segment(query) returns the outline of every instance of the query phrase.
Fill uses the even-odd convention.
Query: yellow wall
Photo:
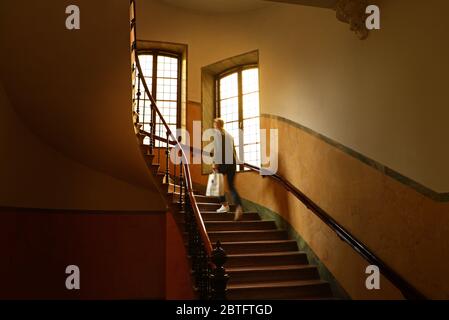
[[[285,177],[329,213],[337,221],[363,242],[379,257],[428,297],[438,299],[449,299],[449,276],[446,271],[449,267],[449,204],[436,202],[384,174],[297,127],[280,120],[262,117],[262,128],[278,128],[280,138],[279,174]],[[353,299],[380,299],[401,298],[400,294],[384,279],[381,280],[381,291],[368,291],[365,287],[365,270],[367,263],[335,235],[294,197],[277,184],[268,178],[263,178],[253,173],[242,173],[237,175],[236,185],[242,197],[262,205],[282,215],[303,238]]]
[[[346,24],[337,21],[333,10],[277,3],[256,11],[226,14],[210,14],[185,10],[161,4],[159,1],[138,1],[138,38],[143,39],[186,43],[189,47],[189,100],[200,102],[201,96],[200,67],[246,52],[259,49],[260,64],[261,108],[262,113],[275,114],[290,119],[329,137],[439,192],[449,192],[449,150],[446,139],[449,133],[446,121],[449,115],[446,75],[449,71],[449,43],[444,41],[449,24],[445,14],[449,11],[449,3],[444,0],[416,1],[380,1],[382,30],[373,32],[367,40],[359,41]]]
[[[279,130],[280,141],[279,150],[279,174],[285,177],[329,213],[332,217],[366,245],[380,258],[429,298],[440,299],[449,299],[449,278],[444,270],[449,267],[449,250],[447,238],[449,231],[449,203],[436,202],[346,153],[298,127],[279,119],[263,116],[261,120],[261,128],[273,128]],[[401,299],[402,295],[385,278],[381,278],[381,290],[368,291],[365,286],[367,262],[342,241],[327,227],[295,198],[277,183],[269,178],[263,178],[254,173],[245,172],[237,174],[236,183],[237,189],[242,197],[279,213],[308,244],[350,296],[354,299]],[[207,175],[201,175],[201,165],[191,165],[191,171],[194,182],[207,185]],[[188,103],[188,123],[201,117],[200,104]]]

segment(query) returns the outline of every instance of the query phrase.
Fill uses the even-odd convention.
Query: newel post
[[[212,250],[212,255],[211,260],[215,266],[210,276],[211,286],[212,291],[211,294],[211,300],[226,300],[227,283],[229,279],[229,277],[226,272],[224,265],[227,260],[227,256],[224,250],[221,246],[220,240],[219,242],[218,240],[213,251]]]

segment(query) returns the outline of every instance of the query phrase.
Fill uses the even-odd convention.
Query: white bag
[[[219,173],[211,173],[208,178],[208,182],[206,192],[206,196],[216,196],[214,197],[224,196],[225,192],[224,191],[224,181],[223,174]]]

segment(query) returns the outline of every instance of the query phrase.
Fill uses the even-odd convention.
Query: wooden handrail
[[[177,143],[173,141],[169,141],[165,138],[157,136],[154,136],[150,133],[144,130],[140,130],[139,133],[143,135],[150,138],[153,137],[154,139],[159,141],[163,143],[167,143],[167,142],[171,145],[175,146],[176,144]]]
[[[413,300],[425,300],[427,298],[406,280],[372,252],[367,246],[355,237],[334,219],[324,210],[297,188],[285,178],[277,174],[271,174],[269,175],[264,175],[264,177],[268,176],[283,186],[287,191],[291,193],[299,200],[323,222],[332,230],[334,231],[341,240],[345,242],[354,250],[372,265],[376,265],[380,271],[403,295],[406,299]],[[263,173],[263,169],[247,163],[243,163],[244,166],[258,173]]]
[[[176,142],[172,141],[168,141],[166,138],[160,137],[156,135],[152,135],[152,134],[142,129],[138,131],[146,137],[154,137],[154,139],[159,141],[163,143],[167,143],[167,140],[170,145],[177,145]],[[185,145],[187,144],[180,143],[180,145],[183,149],[184,150],[190,150],[190,152],[194,153],[198,153],[207,157],[207,156],[211,156],[210,153],[194,147],[190,145]]]

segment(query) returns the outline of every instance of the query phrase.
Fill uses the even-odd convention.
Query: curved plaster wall
[[[81,14],[81,30],[66,30],[66,7],[72,3],[68,1],[15,1],[9,0],[0,2],[0,79],[3,83],[5,99],[19,117],[8,120],[13,128],[16,120],[44,145],[41,150],[48,158],[57,159],[46,145],[72,160],[58,160],[63,173],[67,174],[67,187],[77,183],[88,190],[92,189],[92,199],[87,203],[65,203],[69,207],[102,207],[94,196],[103,190],[82,183],[76,172],[82,171],[87,176],[101,176],[102,184],[116,191],[109,193],[110,203],[116,203],[111,194],[137,194],[126,201],[125,207],[143,207],[147,209],[161,210],[165,208],[165,202],[158,193],[151,175],[141,155],[134,133],[131,106],[131,78],[129,46],[129,1],[119,0],[77,1]],[[18,136],[10,132],[5,132],[11,140]],[[39,205],[39,201],[32,201],[26,206]],[[43,166],[50,170],[51,165],[42,161]],[[135,203],[137,195],[143,198]],[[12,200],[3,204],[18,203]],[[55,170],[53,176],[62,172]],[[17,164],[17,171],[23,169]],[[24,139],[16,139],[15,144]]]

